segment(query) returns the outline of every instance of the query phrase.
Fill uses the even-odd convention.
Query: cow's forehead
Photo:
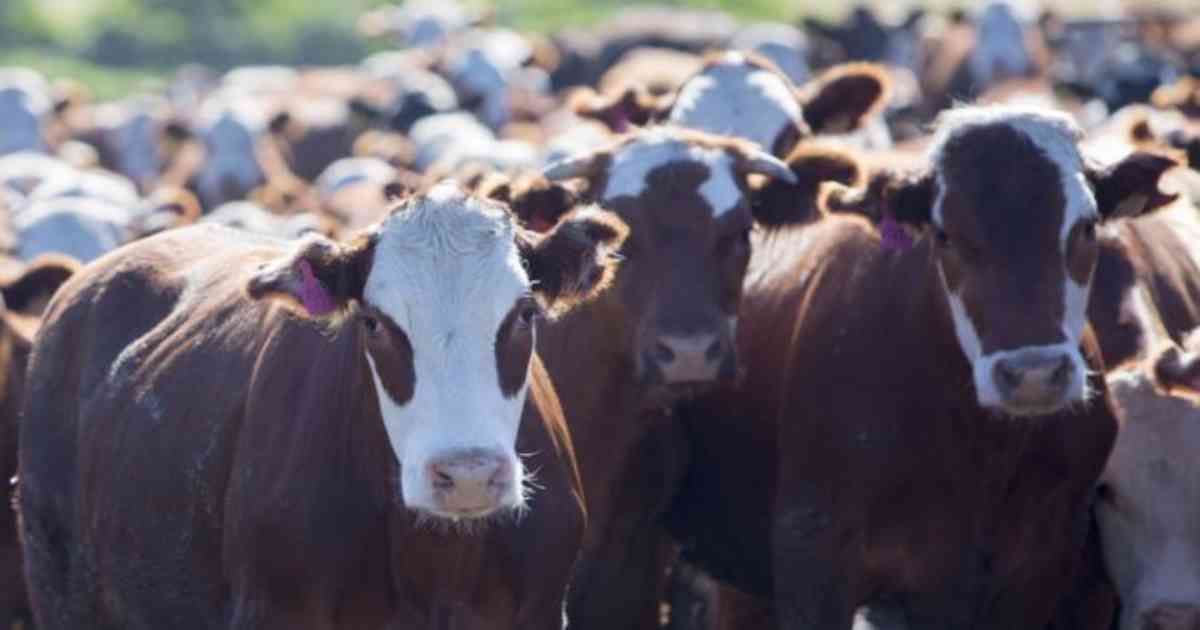
[[[378,228],[374,259],[365,290],[367,301],[386,311],[402,326],[454,328],[455,313],[470,311],[489,327],[498,322],[530,285],[516,246],[512,220],[502,207],[467,195],[454,184],[440,184],[425,195],[412,199],[385,220]]]
[[[1046,186],[1057,187],[1065,202],[1062,230],[1067,232],[1081,216],[1094,216],[1097,212],[1095,202],[1083,172],[1083,162],[1077,144],[1082,134],[1075,123],[1064,114],[1028,108],[988,107],[952,110],[939,117],[939,129],[930,150],[930,160],[938,179],[938,196],[933,209],[934,223],[943,224],[942,203],[947,188],[967,177],[977,179],[1029,176],[1031,187]],[[1050,192],[1025,187],[1029,196]],[[995,193],[1011,192],[997,189]]]
[[[619,147],[612,157],[603,198],[606,201],[621,197],[641,197],[648,189],[651,175],[663,168],[673,165],[699,165],[707,170],[707,176],[699,185],[698,192],[709,206],[714,216],[719,216],[737,207],[743,194],[737,182],[733,156],[721,147],[699,145],[666,133],[652,131]]]

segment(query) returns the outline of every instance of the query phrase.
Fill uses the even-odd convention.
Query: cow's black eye
[[[949,237],[943,228],[939,227],[935,227],[935,236],[938,246],[945,246],[949,244]]]
[[[538,310],[535,306],[530,305],[522,308],[519,315],[521,323],[527,326],[531,325],[537,320]]]
[[[367,333],[371,335],[375,335],[379,333],[380,329],[380,324],[378,318],[368,315],[364,315],[362,318],[362,324]]]
[[[542,312],[538,303],[532,298],[525,298],[517,307],[517,317],[520,324],[527,328],[533,326],[540,317]]]
[[[1081,230],[1081,233],[1085,239],[1091,241],[1096,239],[1097,221],[1093,220],[1085,220]]]
[[[1115,494],[1110,484],[1102,482],[1095,487],[1096,497],[1101,501],[1107,503],[1112,503],[1115,497]]]

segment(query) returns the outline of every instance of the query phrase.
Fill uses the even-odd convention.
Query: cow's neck
[[[661,429],[670,420],[663,409],[647,408],[645,388],[635,379],[632,333],[613,309],[614,295],[580,307],[560,320],[539,330],[538,351],[558,392],[566,420],[575,443],[583,446],[577,452],[590,519],[593,523],[605,513],[609,505],[618,500],[616,485],[641,482],[624,478],[630,474],[626,461],[653,432]]]

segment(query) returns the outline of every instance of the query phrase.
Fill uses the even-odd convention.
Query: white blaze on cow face
[[[737,207],[744,195],[737,182],[734,161],[727,151],[717,148],[698,146],[662,130],[649,130],[635,142],[626,145],[614,155],[609,171],[608,182],[602,197],[604,201],[624,196],[640,197],[650,185],[648,178],[653,172],[672,163],[700,163],[708,168],[708,176],[698,190],[717,218]]]
[[[771,151],[780,135],[789,127],[805,128],[801,108],[793,88],[783,76],[749,63],[744,53],[730,51],[682,86],[668,119],[671,124],[718,134],[736,136],[754,141],[767,151]]]
[[[1150,628],[1189,630],[1200,621],[1200,470],[1194,453],[1200,452],[1200,406],[1196,399],[1159,390],[1148,371],[1138,366],[1110,373],[1106,379],[1122,425],[1101,481],[1101,493],[1094,506],[1107,568],[1122,603],[1119,630],[1143,630]]]
[[[474,517],[522,505],[522,468],[514,447],[526,396],[527,383],[513,396],[504,395],[495,350],[497,332],[507,315],[531,288],[514,239],[512,221],[501,209],[467,197],[453,185],[439,185],[405,212],[395,213],[380,226],[373,261],[364,289],[364,301],[390,319],[406,335],[411,347],[415,383],[410,400],[398,402],[389,395],[378,371],[379,362],[368,352],[387,435],[401,466],[401,483],[404,503],[412,509],[449,518]],[[438,494],[442,464],[464,470],[466,475],[485,474],[478,505],[448,505]]]
[[[947,190],[955,184],[946,178],[946,144],[973,131],[1001,125],[1030,141],[1042,158],[1057,170],[1058,195],[1050,196],[1062,200],[1062,208],[1038,208],[1047,217],[1061,217],[1053,226],[1055,252],[1030,252],[1051,265],[1061,265],[1062,274],[1052,274],[1063,282],[1056,290],[1062,301],[1056,335],[1048,335],[1043,343],[1030,343],[1014,347],[997,347],[986,342],[964,299],[961,287],[953,287],[947,276],[944,259],[938,266],[959,345],[971,364],[979,405],[1020,415],[1047,413],[1087,399],[1087,366],[1079,349],[1086,322],[1086,311],[1094,259],[1093,255],[1085,282],[1078,282],[1068,265],[1073,241],[1099,218],[1097,204],[1083,170],[1084,165],[1076,144],[1081,134],[1073,122],[1064,115],[1020,108],[990,107],[953,110],[943,115],[940,129],[931,150],[931,162],[936,170],[937,195],[930,215],[938,231],[945,231]],[[1019,400],[1024,385],[1034,386],[1037,380],[1055,379],[1063,395],[1043,405],[1023,406]],[[1030,248],[1047,241],[1034,238],[1038,230],[1049,228],[1049,224],[1030,224],[1026,229]],[[1011,260],[989,260],[986,264],[1003,266],[1015,262]],[[995,317],[990,317],[993,326],[1015,325]],[[979,151],[1005,151],[1004,147],[983,147]],[[1014,391],[1005,391],[1007,380]],[[1011,299],[1020,300],[1022,295],[1012,294]],[[974,199],[981,209],[984,200]],[[1008,209],[990,208],[1000,213]]]

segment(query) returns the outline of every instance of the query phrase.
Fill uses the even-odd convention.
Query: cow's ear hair
[[[674,96],[655,96],[641,86],[628,86],[619,93],[602,95],[589,88],[578,88],[568,99],[568,107],[579,116],[600,121],[617,133],[628,131],[630,126],[643,126],[659,118],[674,102]]]
[[[579,195],[570,187],[563,183],[549,180],[538,172],[520,176],[506,183],[506,200],[513,213],[525,227],[536,232],[548,232],[568,213],[580,203]]]
[[[366,278],[373,260],[374,240],[370,235],[363,235],[348,243],[340,243],[318,234],[310,234],[297,241],[290,251],[256,269],[247,284],[247,291],[252,298],[259,299],[270,297],[288,300],[302,307],[311,317],[329,316],[341,310],[353,300],[361,300]]]
[[[3,297],[4,306],[10,311],[32,315],[39,315],[46,304],[58,289],[72,277],[83,265],[70,256],[53,253],[39,255],[15,276],[0,279],[0,293]]]
[[[814,133],[845,133],[860,128],[869,117],[880,111],[891,97],[891,83],[886,70],[879,65],[867,63],[850,63],[836,66],[799,89],[798,95],[803,105],[803,117]]]
[[[1194,395],[1200,395],[1200,354],[1185,351],[1174,345],[1169,345],[1158,352],[1152,360],[1152,376],[1156,385],[1162,390],[1168,392],[1185,392]]]
[[[819,205],[825,212],[839,212],[860,214],[877,223],[888,217],[900,223],[921,229],[932,221],[932,205],[934,201],[934,179],[931,172],[923,171],[901,173],[888,169],[881,169],[868,177],[866,185],[856,188],[849,188],[837,182],[828,182],[823,185],[820,195]]]
[[[1106,168],[1087,167],[1086,174],[1093,187],[1099,212],[1103,219],[1139,216],[1174,202],[1180,195],[1161,193],[1159,186],[1162,175],[1179,164],[1175,159],[1161,154],[1139,151]]]
[[[621,259],[616,254],[628,233],[628,228],[616,215],[593,206],[586,206],[572,211],[547,232],[540,234],[525,230],[518,230],[517,243],[532,284],[532,291],[550,317],[555,317],[596,296],[610,284]]]
[[[813,145],[801,145],[785,160],[797,180],[793,183],[777,178],[769,179],[760,187],[752,192],[752,212],[756,222],[768,228],[806,223],[821,216],[818,203],[823,182],[836,182],[849,187],[859,187],[864,172],[855,156],[838,148]]]

